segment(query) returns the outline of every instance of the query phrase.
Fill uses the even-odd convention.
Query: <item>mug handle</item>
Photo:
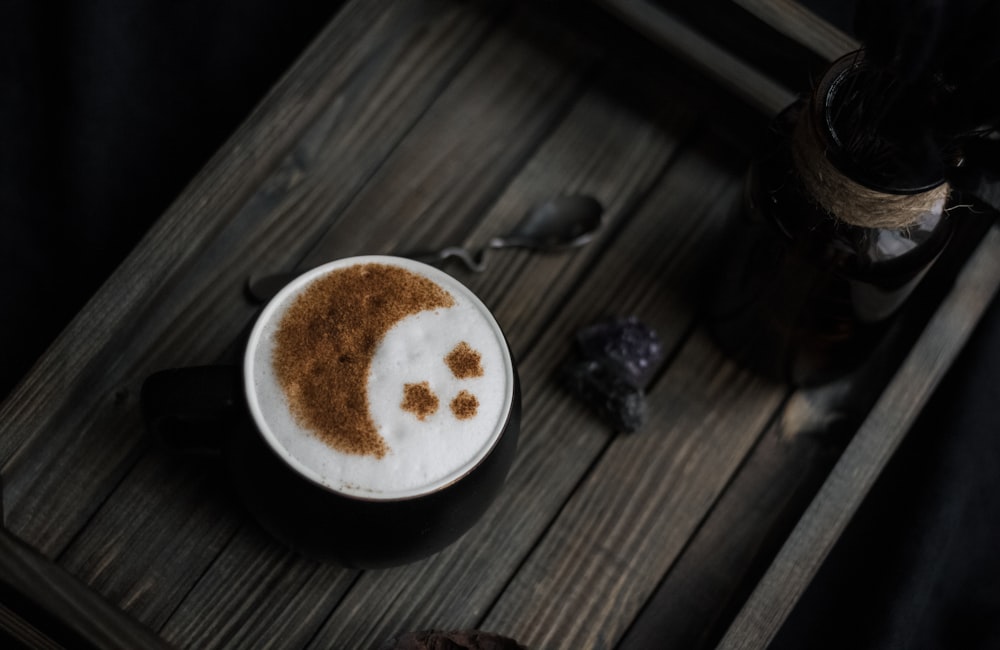
[[[236,366],[215,365],[177,368],[159,371],[147,377],[142,386],[140,401],[147,430],[158,439],[167,449],[184,454],[217,455],[221,453],[225,439],[243,408],[241,374]]]

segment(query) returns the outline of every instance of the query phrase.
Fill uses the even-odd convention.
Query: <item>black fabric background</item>
[[[772,646],[772,650],[829,649],[990,650],[1000,648],[1000,381],[1000,302],[995,298],[965,349],[867,497]]]
[[[341,4],[311,0],[214,0],[202,1],[100,0],[72,3],[0,0],[0,305],[0,395],[5,395],[143,234]],[[1000,648],[1000,381],[1000,309],[996,300],[976,336],[874,490],[774,646],[782,648]]]
[[[341,5],[338,0],[88,0],[84,2],[38,2],[34,0],[0,0],[0,273],[0,338],[0,395],[5,395],[234,129]]]

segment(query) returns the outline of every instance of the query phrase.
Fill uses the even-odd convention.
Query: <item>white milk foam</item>
[[[265,307],[251,333],[245,358],[245,389],[253,418],[269,444],[291,466],[311,480],[337,492],[373,499],[405,498],[433,491],[458,479],[476,465],[493,446],[504,427],[513,397],[513,368],[503,334],[489,311],[469,289],[447,274],[435,268],[405,258],[366,256],[344,259],[313,269],[290,283]],[[434,281],[455,299],[452,307],[421,312],[403,319],[389,330],[377,348],[368,379],[368,396],[371,416],[390,449],[383,458],[338,452],[295,422],[273,369],[274,332],[287,308],[311,281],[339,268],[366,263],[388,264],[402,267]],[[402,409],[404,385],[426,383],[440,401],[437,411],[423,420]],[[462,340],[481,355],[482,377],[456,379],[444,359]],[[448,404],[463,389],[478,398],[478,413],[467,420],[456,419]]]

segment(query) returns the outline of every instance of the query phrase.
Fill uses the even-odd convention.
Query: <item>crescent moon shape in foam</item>
[[[433,281],[398,266],[369,263],[334,270],[315,280],[288,305],[274,334],[273,364],[276,377],[284,391],[293,415],[300,426],[313,432],[328,445],[341,452],[382,457],[388,452],[388,445],[379,433],[371,415],[367,391],[367,380],[374,355],[385,334],[403,319],[421,312],[451,307],[456,303],[450,294]]]

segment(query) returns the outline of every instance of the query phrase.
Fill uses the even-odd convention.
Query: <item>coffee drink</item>
[[[514,371],[506,341],[493,316],[475,295],[451,276],[430,266],[402,258],[371,256],[341,260],[310,271],[289,284],[266,306],[252,331],[245,358],[244,379],[251,416],[271,449],[302,476],[337,493],[374,500],[399,499],[430,493],[458,480],[476,466],[492,449],[507,423],[515,392]]]
[[[504,336],[489,311],[466,287],[444,272],[411,260],[368,255],[334,262],[302,275],[283,288],[261,312],[247,340],[242,368],[221,365],[165,369],[152,374],[143,384],[141,402],[148,429],[173,452],[219,455],[242,503],[262,528],[293,550],[312,558],[358,568],[394,566],[425,557],[450,545],[478,521],[500,492],[515,457],[521,414],[519,382]]]

